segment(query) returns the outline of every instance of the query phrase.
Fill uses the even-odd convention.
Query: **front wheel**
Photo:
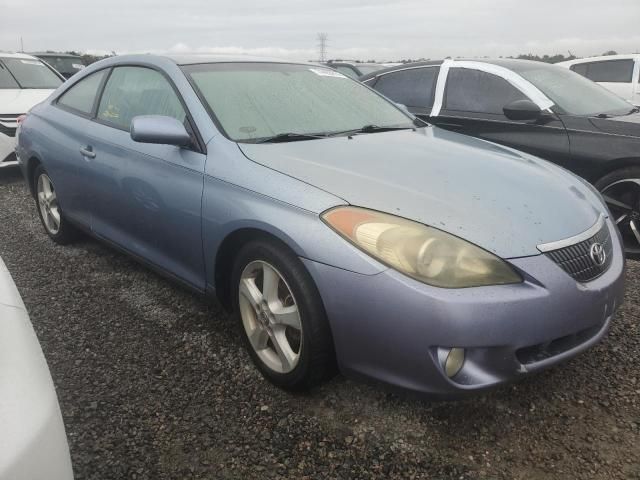
[[[624,244],[626,257],[632,259],[640,259],[640,166],[633,166],[614,171],[606,175],[595,183],[596,188],[601,192],[616,224],[621,232]]]
[[[293,390],[303,390],[311,388],[332,374],[334,370],[335,357],[331,334],[321,298],[309,274],[296,256],[275,242],[261,240],[248,243],[240,251],[236,259],[232,277],[235,313],[240,324],[248,351],[255,365],[268,380],[280,387]]]

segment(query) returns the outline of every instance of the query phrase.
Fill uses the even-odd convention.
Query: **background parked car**
[[[420,118],[444,128],[506,145],[552,161],[576,173],[593,183],[603,194],[623,235],[628,257],[640,258],[640,112],[630,104],[602,87],[563,67],[524,60],[483,60],[450,60],[409,64],[373,73],[360,80],[396,102],[406,105],[411,112]]]
[[[67,79],[87,66],[81,56],[62,53],[51,53],[45,52],[41,53],[36,53],[30,54],[43,60],[51,66]]]
[[[326,65],[352,78],[356,79],[362,76],[388,67],[388,64],[369,63],[350,61],[335,61],[337,62],[329,61]]]
[[[637,106],[640,106],[640,54],[633,54],[629,55],[617,55],[593,57],[579,59],[563,62],[556,64],[566,67],[579,74],[599,84],[615,93],[621,97]]]
[[[32,107],[48,97],[52,91],[63,83],[64,79],[61,75],[40,60],[30,55],[15,53],[0,53],[0,168],[16,164],[15,149],[15,137],[18,118]]]
[[[5,264],[0,257],[0,478],[10,480],[32,480],[36,479],[71,480],[73,475],[66,435],[54,387],[47,364],[25,307]]]

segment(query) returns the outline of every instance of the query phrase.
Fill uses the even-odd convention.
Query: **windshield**
[[[512,69],[534,85],[567,114],[582,116],[594,116],[602,114],[613,115],[622,115],[628,113],[633,106],[604,88],[572,71],[562,67],[540,64],[523,64]]]
[[[38,60],[33,59],[15,58],[6,58],[0,58],[0,64],[7,70],[15,82],[13,87],[7,82],[0,80],[0,87],[5,88],[40,89],[54,89],[62,84],[61,79],[48,67]],[[0,72],[0,77],[5,78],[2,72]]]
[[[58,72],[65,73],[75,73],[81,70],[85,67],[81,58],[74,57],[52,56],[43,56],[42,59],[57,70]]]
[[[267,63],[220,63],[184,66],[183,70],[189,75],[203,99],[208,105],[228,137],[237,142],[253,142],[285,133],[308,134],[325,134],[357,129],[367,125],[375,125],[381,127],[401,127],[414,128],[413,120],[389,102],[361,84],[332,69],[311,65]]]

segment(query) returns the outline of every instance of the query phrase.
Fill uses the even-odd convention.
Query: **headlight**
[[[434,228],[388,214],[356,207],[337,207],[322,214],[322,220],[338,233],[356,246],[383,263],[413,278],[429,285],[446,288],[459,288],[490,285],[520,283],[523,279],[507,263],[498,257],[462,239]]]

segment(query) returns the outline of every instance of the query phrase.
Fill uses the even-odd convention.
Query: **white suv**
[[[608,89],[624,99],[639,107],[640,105],[640,54],[632,54],[628,55],[617,55],[594,57],[579,59],[558,63],[558,64],[584,76]]]
[[[35,57],[26,54],[8,53],[0,52],[0,168],[16,164],[15,149],[15,136],[19,117],[24,114],[31,108],[45,99],[59,86],[63,83],[64,79],[58,72]]]

